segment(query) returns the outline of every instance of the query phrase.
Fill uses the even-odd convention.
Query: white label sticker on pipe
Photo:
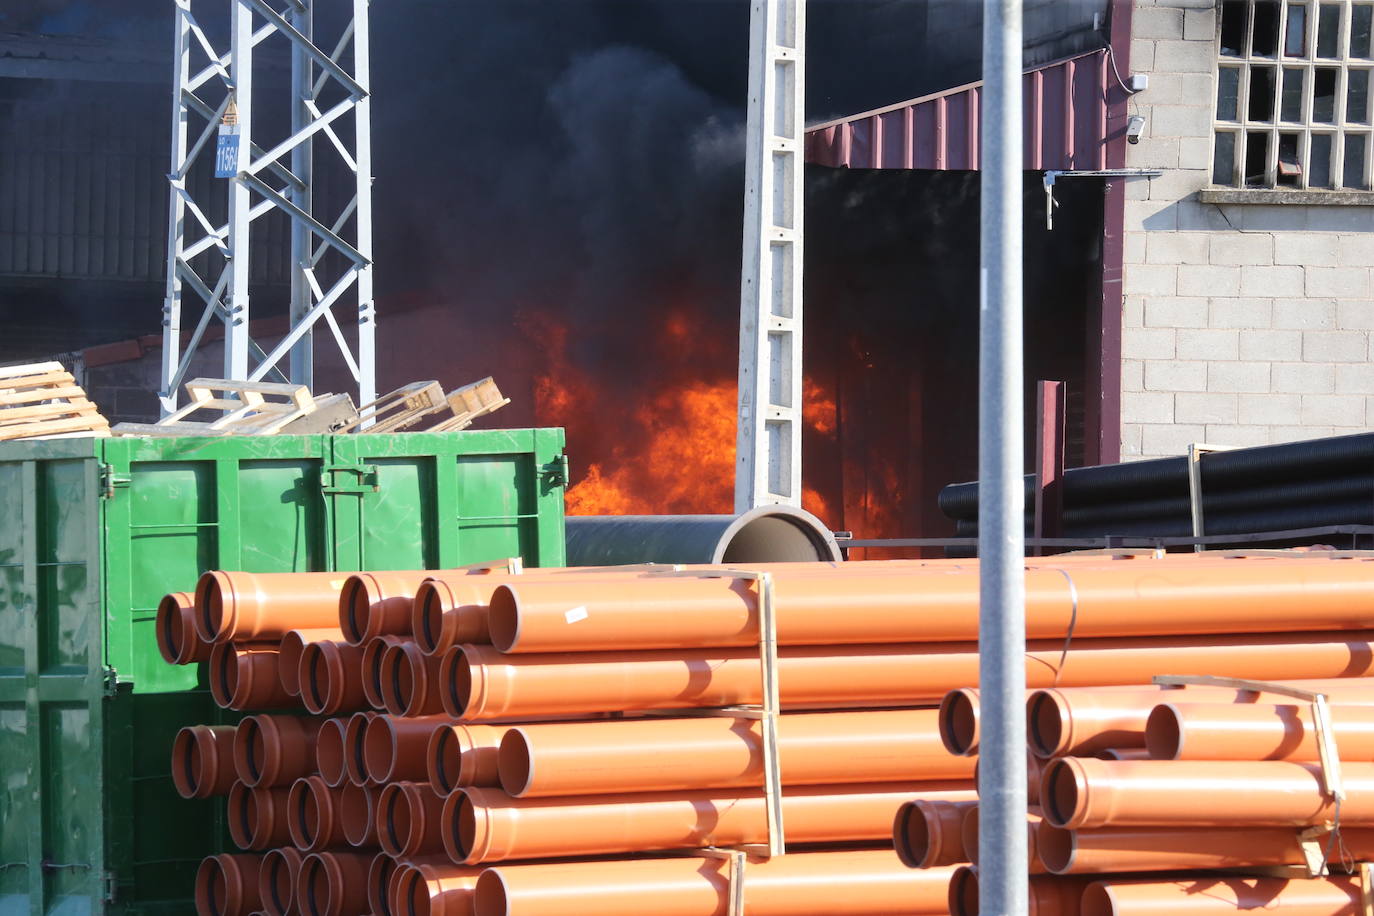
[[[570,624],[586,619],[589,615],[585,606],[578,606],[565,612],[565,621]]]

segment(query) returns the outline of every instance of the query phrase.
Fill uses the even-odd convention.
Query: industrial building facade
[[[1163,171],[1159,177],[1128,182],[1125,206],[1121,383],[1122,457],[1177,455],[1194,442],[1245,447],[1374,428],[1374,195],[1371,191],[1371,21],[1374,5],[1364,0],[1313,2],[1261,0],[1162,0],[1136,3],[1132,13],[1129,71],[1149,76],[1148,88],[1130,98],[1130,113],[1145,119],[1139,143],[1127,146],[1127,165]]]

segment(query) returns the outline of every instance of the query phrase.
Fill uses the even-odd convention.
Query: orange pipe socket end
[[[195,880],[195,905],[198,916],[248,916],[260,907],[259,876],[263,857],[258,855],[232,854],[221,854],[205,858],[198,867]]]
[[[174,592],[162,597],[157,609],[155,626],[159,651],[164,660],[173,665],[184,665],[208,660],[211,644],[200,638],[195,626],[194,596],[185,592]]]
[[[288,786],[296,780],[315,771],[315,742],[323,722],[317,719],[279,715],[258,715],[247,717],[240,722],[234,738],[233,751],[234,767],[239,779],[250,787]]]
[[[442,658],[424,655],[413,641],[406,640],[383,650],[378,668],[378,687],[385,709],[395,716],[419,717],[442,712],[443,706],[440,695],[439,671]]]
[[[367,779],[378,784],[405,781],[423,781],[429,778],[426,751],[434,731],[448,721],[442,715],[412,718],[378,715],[367,719],[361,739],[361,759]]]
[[[431,916],[472,916],[476,883],[483,869],[479,867],[458,866],[447,862],[434,862],[421,859],[407,861],[397,865],[390,887],[390,912],[399,916],[415,916],[422,913]]]
[[[177,793],[187,799],[227,795],[235,780],[234,750],[236,726],[213,726],[197,725],[182,728],[173,740],[171,774]]]
[[[330,787],[317,775],[297,780],[291,787],[288,799],[288,815],[289,831],[292,841],[303,852],[316,852],[345,844],[342,805],[342,789]]]
[[[907,867],[924,869],[966,863],[969,859],[964,849],[962,830],[966,815],[978,805],[976,801],[949,802],[920,799],[906,802],[898,809],[894,822],[893,839],[898,856]]]
[[[499,750],[506,728],[498,726],[441,724],[432,733],[426,746],[426,757],[429,781],[436,792],[445,796],[459,786],[496,787],[501,786],[499,768]]]
[[[367,888],[368,872],[373,856],[365,853],[331,852],[315,852],[305,857],[299,871],[296,895],[298,909],[309,916],[346,916],[365,912],[368,902]]]
[[[290,789],[284,787],[264,788],[252,788],[236,781],[230,790],[227,802],[227,821],[231,839],[241,849],[261,852],[273,847],[286,845],[292,841],[288,825],[288,801]]]
[[[444,847],[441,832],[445,798],[437,794],[428,783],[394,782],[384,786],[378,798],[377,811],[377,834],[382,850],[395,857],[405,858],[417,855],[443,853]]]
[[[263,911],[270,916],[287,916],[295,911],[295,893],[300,867],[303,857],[300,851],[289,845],[269,850],[264,856],[259,875],[259,894]]]
[[[290,629],[337,627],[339,595],[346,577],[344,573],[260,573],[209,571],[201,576],[195,590],[196,628],[203,640],[213,643],[259,640],[280,640]]]
[[[412,605],[418,586],[433,574],[422,570],[421,572],[362,572],[349,575],[343,584],[337,599],[337,613],[338,625],[349,644],[360,647],[372,638],[383,635],[409,635],[411,631]]]
[[[297,677],[301,702],[312,714],[329,716],[363,709],[369,706],[363,683],[363,660],[364,650],[342,641],[326,640],[305,644],[300,656]]]
[[[423,652],[428,655],[441,655],[454,645],[463,644],[490,643],[487,618],[490,584],[484,589],[469,582],[451,581],[436,577],[422,582],[417,588],[412,607],[411,632]]]
[[[212,697],[219,706],[238,711],[254,709],[273,709],[294,706],[294,701],[282,684],[279,673],[280,652],[275,645],[261,644],[222,643],[214,646],[209,659],[207,675]]]
[[[291,696],[298,696],[300,692],[299,675],[301,654],[309,643],[330,640],[335,641],[342,640],[342,633],[334,628],[296,628],[284,634],[279,643],[280,661],[280,669],[279,674],[284,688]]]

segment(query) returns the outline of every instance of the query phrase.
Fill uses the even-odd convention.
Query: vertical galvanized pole
[[[746,136],[745,214],[742,267],[735,508],[738,513],[765,504],[800,505],[801,484],[803,207],[804,181],[802,145],[804,125],[805,0],[754,0],[751,5],[749,88]]]
[[[249,376],[249,354],[250,200],[249,186],[237,177],[229,180],[229,204],[228,245],[230,253],[228,295],[228,311],[224,318],[224,378],[246,380]],[[236,171],[243,174],[251,161],[252,125],[253,13],[244,0],[234,0],[231,12],[231,74],[233,98],[236,106],[240,133]]]
[[[313,303],[312,292],[305,273],[312,268],[313,235],[308,226],[299,220],[291,223],[291,325],[295,326],[305,320]],[[292,43],[292,134],[296,135],[308,128],[314,118],[307,104],[313,101],[314,66],[307,48],[297,43]],[[291,188],[290,200],[305,213],[313,214],[313,136],[292,149],[290,170],[301,182]],[[288,377],[292,382],[314,388],[313,369],[313,328],[305,332],[290,350]],[[301,5],[290,7],[290,23],[304,36],[313,42],[313,0],[302,0]]]
[[[180,359],[181,335],[182,287],[178,266],[182,254],[184,234],[185,202],[175,187],[169,187],[168,249],[162,324],[163,328],[163,352],[159,394],[164,415],[176,409],[178,397],[174,378]],[[172,181],[176,180],[176,171],[183,169],[188,149],[188,114],[183,95],[190,78],[190,26],[188,18],[190,0],[177,0],[175,12],[173,97],[172,102],[171,157]]]
[[[355,218],[357,229],[357,249],[366,259],[366,263],[360,266],[357,281],[358,302],[357,325],[357,351],[359,406],[376,399],[375,336],[376,318],[373,291],[372,181],[370,119],[370,81],[369,0],[353,0],[353,28],[354,78],[364,91],[354,110],[356,144],[355,151],[357,204]]]
[[[980,913],[984,916],[1021,916],[1027,912],[1026,747],[1024,716],[1025,679],[1022,334],[1022,103],[1021,99],[1022,7],[1020,0],[984,0],[981,207],[980,358],[979,426],[980,694],[982,729],[979,782]]]

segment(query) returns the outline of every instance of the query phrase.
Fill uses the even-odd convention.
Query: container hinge
[[[570,481],[570,463],[567,455],[561,453],[550,462],[542,466],[541,473],[550,486],[559,487],[567,487]]]
[[[321,491],[326,494],[363,494],[369,492],[379,492],[380,488],[377,465],[326,465],[321,468]],[[343,473],[356,475],[357,483],[337,483],[335,474]]]
[[[132,478],[119,476],[115,472],[114,466],[103,462],[100,466],[100,494],[103,499],[114,499],[116,488],[125,488],[131,486]]]
[[[116,696],[120,682],[117,670],[109,665],[103,668],[103,689],[105,697],[112,697]]]
[[[116,903],[118,895],[118,876],[112,871],[104,871],[105,897],[106,903]]]

